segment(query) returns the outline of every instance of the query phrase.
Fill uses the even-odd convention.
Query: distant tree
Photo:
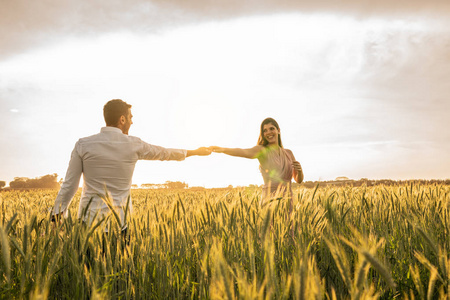
[[[197,186],[193,186],[195,187],[190,187],[189,190],[194,191],[202,191],[206,189],[205,187]]]
[[[0,181],[0,189],[6,186],[6,182],[4,181]]]
[[[306,188],[312,188],[316,187],[319,182],[315,181],[303,181],[301,185]],[[300,186],[300,184],[296,183],[293,184],[296,186]]]
[[[36,183],[37,188],[43,188],[56,189],[60,188],[60,186],[58,182],[58,175],[55,173],[51,175],[46,175],[39,178],[37,178]]]
[[[56,189],[60,188],[60,185],[57,180],[59,176],[55,173],[51,175],[46,175],[36,178],[32,179],[24,177],[15,177],[14,181],[10,182],[10,187],[14,189],[22,188],[26,188],[49,189]]]
[[[166,181],[165,185],[170,189],[183,189],[188,188],[188,184],[187,184],[184,182],[177,181],[175,182],[170,181]]]
[[[26,181],[29,179],[25,177],[15,177],[13,181],[10,182],[9,186],[14,189],[19,188],[25,188],[26,186]]]
[[[166,188],[167,187],[163,184],[158,184],[144,183],[146,184],[141,184],[141,188],[150,189]]]

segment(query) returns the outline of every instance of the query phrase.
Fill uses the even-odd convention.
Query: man
[[[72,152],[67,172],[64,181],[55,201],[52,220],[64,213],[67,217],[68,208],[78,188],[81,174],[83,174],[84,182],[78,212],[78,218],[82,218],[84,222],[91,224],[96,215],[101,218],[111,212],[106,202],[110,201],[120,218],[122,229],[126,229],[124,208],[128,206],[131,211],[132,203],[126,203],[129,198],[135,165],[138,160],[183,160],[187,157],[195,155],[208,155],[212,152],[208,148],[202,147],[195,150],[169,149],[149,144],[136,137],[128,136],[128,131],[132,123],[131,105],[119,99],[113,99],[105,104],[103,110],[106,127],[101,128],[101,133],[79,139]]]

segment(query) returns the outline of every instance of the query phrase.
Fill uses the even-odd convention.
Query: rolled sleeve
[[[53,215],[65,212],[70,204],[74,195],[77,191],[83,169],[83,164],[78,150],[79,146],[79,142],[77,142],[72,152],[69,164],[64,181],[55,201],[55,204],[53,210]]]

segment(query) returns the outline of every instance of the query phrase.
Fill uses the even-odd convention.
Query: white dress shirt
[[[101,218],[110,213],[110,209],[102,198],[107,194],[121,220],[121,225],[125,227],[124,212],[130,193],[135,165],[138,160],[185,160],[187,150],[177,149],[170,149],[152,145],[144,142],[139,138],[123,134],[120,128],[113,127],[103,127],[99,134],[79,139],[75,145],[64,181],[55,201],[53,214],[66,212],[79,186],[80,178],[82,173],[84,182],[77,216],[90,224],[96,215]],[[132,206],[131,200],[129,204],[129,212],[131,212]],[[91,205],[86,209],[92,197]]]

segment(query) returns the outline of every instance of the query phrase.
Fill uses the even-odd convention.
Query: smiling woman
[[[210,148],[215,152],[240,157],[252,159],[257,158],[260,163],[260,168],[261,174],[264,180],[264,185],[262,193],[262,197],[260,203],[263,206],[281,196],[287,196],[289,199],[289,208],[292,212],[292,193],[291,182],[293,178],[298,184],[302,182],[304,177],[302,168],[299,162],[295,158],[291,150],[284,148],[281,141],[281,131],[277,122],[272,118],[266,118],[261,124],[257,146],[248,149],[234,148],[229,148],[214,146]]]

